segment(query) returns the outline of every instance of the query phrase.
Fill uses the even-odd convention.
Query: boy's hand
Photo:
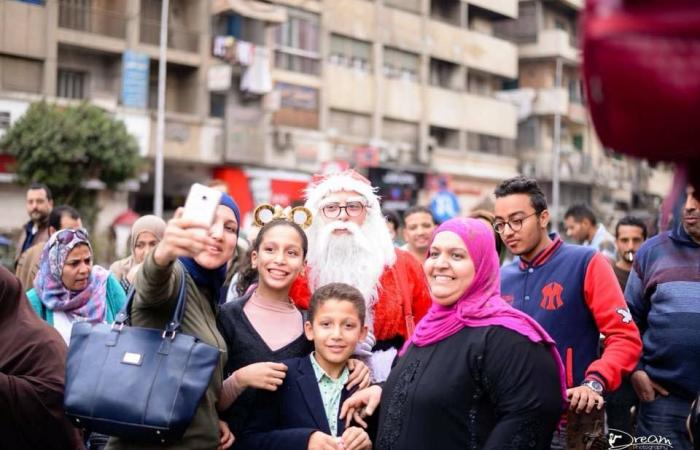
[[[309,439],[308,444],[307,450],[343,450],[338,444],[338,439],[334,437],[324,433],[320,431],[315,431],[317,432],[312,433]]]
[[[263,362],[261,363],[255,363],[241,368],[236,371],[236,376],[239,382],[245,388],[250,387],[272,391],[276,391],[279,385],[281,386],[286,375],[287,367],[283,363]]]
[[[346,427],[349,427],[352,420],[363,427],[368,427],[363,417],[371,416],[380,402],[382,392],[382,388],[376,385],[356,392],[342,404],[339,419],[345,419]]]
[[[344,432],[342,436],[343,450],[366,450],[371,449],[372,444],[366,431],[358,427],[349,427]]]
[[[570,402],[570,410],[575,410],[578,414],[584,411],[589,414],[596,406],[598,410],[602,409],[604,402],[603,397],[586,386],[579,386],[574,388],[570,388],[566,391],[568,399]]]
[[[219,430],[220,438],[219,445],[216,450],[225,450],[232,446],[234,442],[235,438],[231,432],[226,422],[219,420]]]
[[[368,366],[360,360],[354,359],[349,359],[347,365],[350,372],[348,379],[346,383],[346,388],[350,390],[357,385],[360,389],[364,389],[370,385],[370,372]]]

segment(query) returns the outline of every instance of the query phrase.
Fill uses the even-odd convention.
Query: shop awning
[[[220,14],[226,12],[232,12],[241,16],[260,21],[272,23],[284,23],[287,19],[287,10],[283,7],[254,0],[215,0],[213,5],[212,14]]]

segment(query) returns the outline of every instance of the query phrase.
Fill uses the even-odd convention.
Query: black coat
[[[234,449],[239,450],[306,450],[310,436],[317,430],[330,435],[330,428],[325,412],[319,386],[309,356],[283,361],[288,368],[284,383],[277,391],[259,391],[248,421],[242,434],[236,441]],[[338,435],[342,435],[344,428],[344,421],[338,419]],[[352,393],[344,389],[341,396],[340,405]]]

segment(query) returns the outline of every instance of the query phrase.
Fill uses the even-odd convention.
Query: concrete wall
[[[46,58],[47,53],[46,40],[39,38],[42,34],[38,31],[47,29],[46,7],[15,1],[0,1],[0,53],[5,53],[40,59]]]
[[[518,10],[518,0],[461,0],[465,3],[471,4],[487,10],[492,11],[511,18],[517,18]]]

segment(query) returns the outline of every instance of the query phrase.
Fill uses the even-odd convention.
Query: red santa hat
[[[377,188],[372,187],[369,181],[365,177],[353,170],[350,169],[342,172],[338,172],[327,175],[314,175],[311,185],[306,189],[306,196],[307,200],[305,206],[313,212],[317,212],[323,199],[332,193],[343,191],[354,191],[358,193],[366,199],[368,203],[368,207],[381,213],[379,198],[375,193]]]

